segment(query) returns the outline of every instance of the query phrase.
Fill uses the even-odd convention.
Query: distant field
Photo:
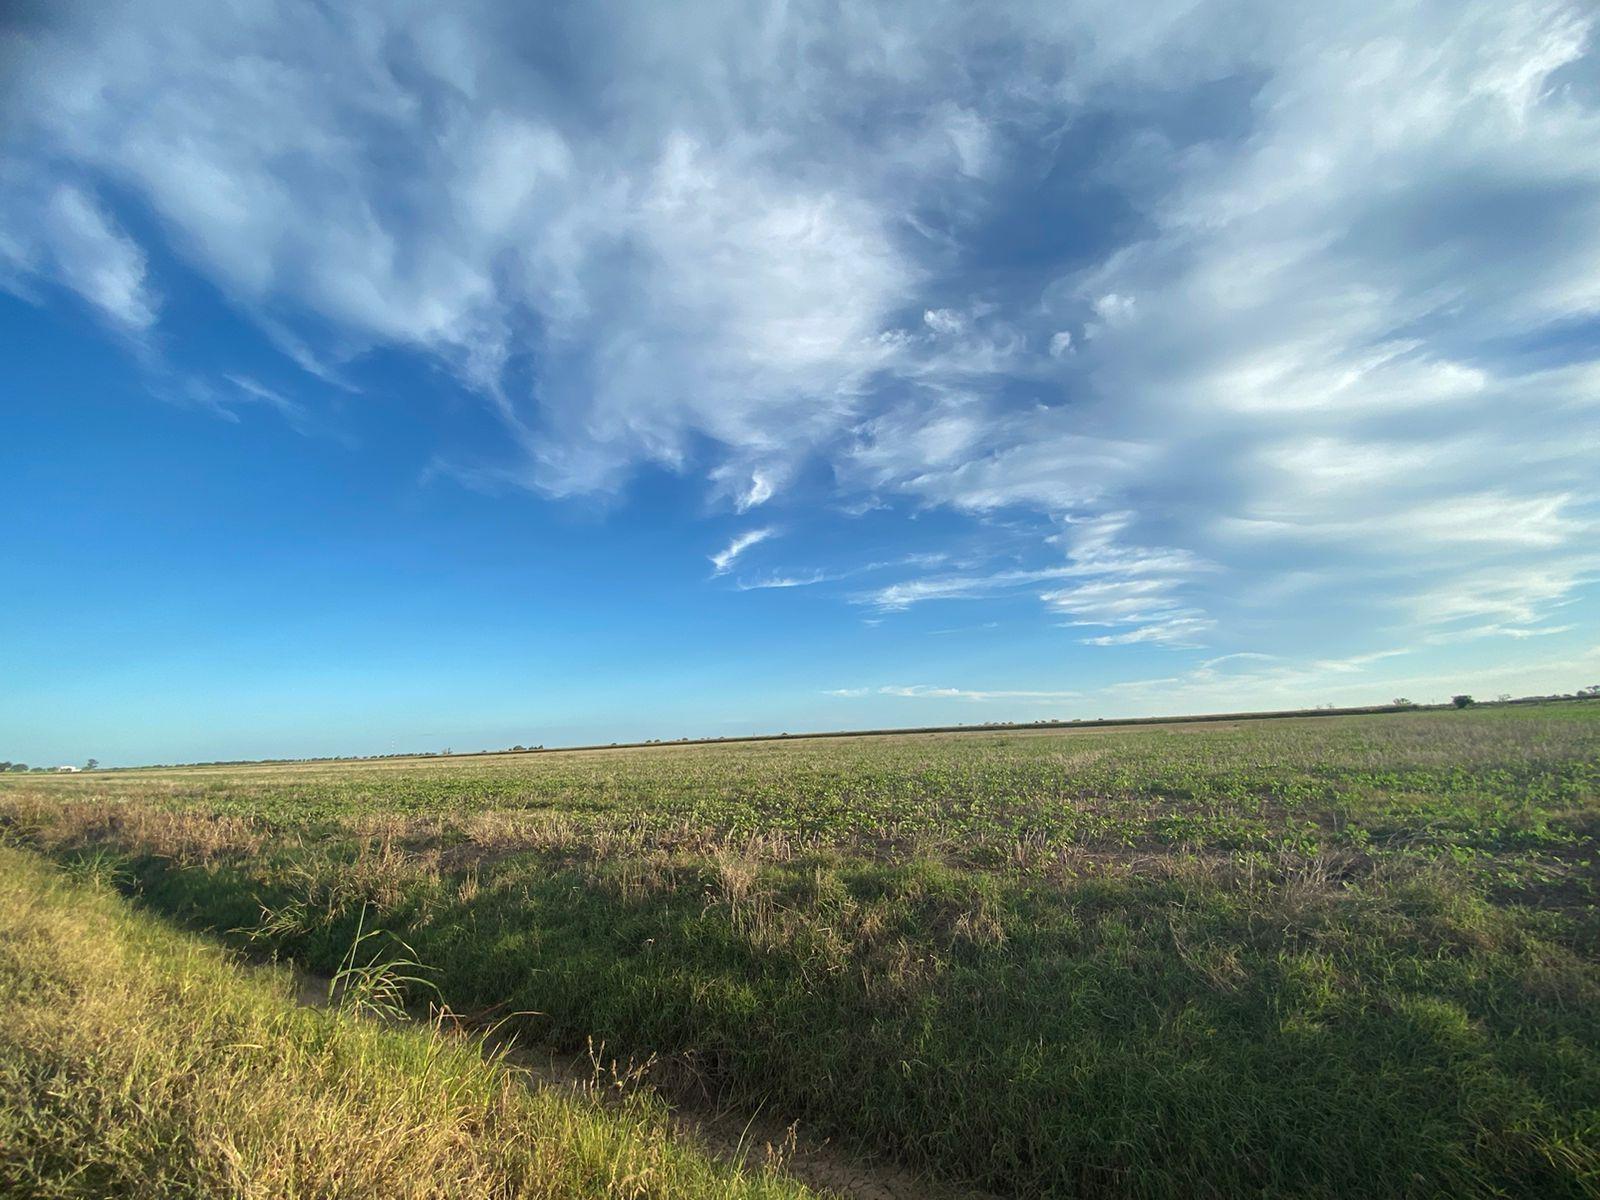
[[[658,1054],[662,1089],[800,1118],[806,1126],[941,1177],[1012,1196],[1316,1195],[1596,1196],[1600,1182],[1600,702],[1311,719],[1039,732],[939,734],[416,760],[0,777],[0,820],[9,839],[113,875],[149,909],[327,972],[341,960],[362,918],[406,939],[454,1009],[512,1012],[528,1038]]]

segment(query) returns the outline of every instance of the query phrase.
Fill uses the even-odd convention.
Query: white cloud
[[[714,568],[714,574],[719,575],[727,573],[739,557],[748,549],[772,537],[775,531],[771,528],[759,528],[736,535],[723,550],[708,557]]]
[[[1093,518],[1065,518],[1063,531],[1047,539],[1066,551],[1064,564],[1030,569],[1010,569],[977,574],[931,576],[892,583],[857,596],[857,600],[887,611],[899,611],[929,601],[976,600],[1032,589],[1047,608],[1068,618],[1067,625],[1119,627],[1119,632],[1084,638],[1086,645],[1111,646],[1144,642],[1190,646],[1217,623],[1189,600],[1195,581],[1214,571],[1214,566],[1181,549],[1122,545],[1117,541],[1134,517],[1130,512],[1109,512]],[[1038,585],[1069,581],[1069,586],[1038,589]]]
[[[1498,567],[1458,573],[1451,578],[1402,597],[1420,626],[1445,626],[1460,622],[1491,620],[1496,626],[1533,627],[1549,612],[1573,601],[1579,589],[1600,578],[1600,555],[1589,553],[1566,556],[1539,565],[1510,570]]]
[[[740,580],[735,584],[740,591],[757,590],[782,590],[810,586],[836,578],[819,571],[802,574],[774,574],[750,580]]]
[[[554,20],[498,6],[234,7],[170,0],[152,9],[62,7],[13,34],[4,117],[0,250],[8,286],[31,293],[47,278],[81,295],[120,330],[149,332],[161,308],[132,228],[171,252],[308,369],[341,383],[376,346],[420,354],[454,372],[504,423],[506,455],[457,473],[563,495],[616,489],[643,463],[708,478],[712,501],[740,512],[789,504],[857,513],[941,509],[1006,545],[943,574],[890,578],[868,597],[883,611],[940,599],[1034,595],[1044,616],[1103,628],[1090,643],[1237,646],[1268,619],[1312,639],[1330,620],[1424,636],[1535,629],[1596,579],[1600,371],[1589,335],[1600,314],[1600,111],[1590,6],[1556,0],[1288,5],[1029,6],[981,11],[939,0],[911,11],[798,3],[771,10],[657,8],[620,20],[605,6]],[[736,542],[712,562],[724,574],[745,547]]]
[[[1398,648],[1322,660],[1290,659],[1258,652],[1240,652],[1212,659],[1179,673],[1074,690],[981,689],[947,686],[911,685],[862,686],[829,690],[824,694],[851,699],[885,696],[981,703],[998,702],[1025,705],[1071,703],[1075,714],[1178,713],[1241,711],[1310,707],[1324,704],[1381,705],[1403,695],[1419,702],[1443,702],[1456,692],[1536,694],[1555,686],[1564,691],[1579,687],[1600,662],[1600,646],[1588,646],[1560,658],[1452,666],[1412,663],[1410,650]],[[1400,671],[1382,664],[1405,664]]]
[[[1113,646],[1143,643],[1152,643],[1177,646],[1194,646],[1203,644],[1204,635],[1215,627],[1217,621],[1200,615],[1182,614],[1165,615],[1156,613],[1142,612],[1129,620],[1135,626],[1121,633],[1100,635],[1084,639],[1086,644],[1096,646]],[[1080,622],[1081,623],[1102,624],[1112,623],[1106,621]]]
[[[1436,645],[1475,640],[1488,637],[1506,637],[1518,640],[1569,633],[1579,627],[1571,624],[1556,626],[1522,626],[1500,623],[1490,623],[1472,627],[1430,634],[1424,640],[1429,644]]]
[[[223,377],[230,384],[249,402],[261,404],[275,411],[292,425],[296,427],[305,427],[309,420],[309,415],[304,405],[286,397],[279,392],[247,376],[228,374]]]
[[[923,685],[886,685],[874,688],[854,688],[832,689],[824,694],[845,698],[858,698],[870,695],[880,695],[900,698],[960,700],[984,702],[993,701],[1019,701],[1035,703],[1049,703],[1081,697],[1082,692],[1067,690],[981,690]]]
[[[749,487],[739,499],[736,506],[741,513],[751,508],[761,505],[771,498],[775,490],[775,483],[771,472],[758,469],[752,472]]]
[[[1539,694],[1553,687],[1566,691],[1578,685],[1600,660],[1600,647],[1591,645],[1564,657],[1494,663],[1490,661],[1465,665],[1411,664],[1406,670],[1375,669],[1378,663],[1406,660],[1411,651],[1398,648],[1331,661],[1273,660],[1266,665],[1230,671],[1219,670],[1209,663],[1175,676],[1127,681],[1102,688],[1097,697],[1109,705],[1170,712],[1224,711],[1313,706],[1319,704],[1381,704],[1401,695],[1420,702],[1442,702],[1456,692]]]
[[[60,184],[43,199],[36,193],[25,197],[42,205],[34,221],[10,213],[11,235],[0,240],[0,283],[25,294],[28,279],[44,276],[75,292],[122,332],[140,336],[156,323],[160,304],[148,279],[147,258],[138,245],[120,228],[91,195],[70,184]],[[8,172],[0,174],[0,183],[14,183]]]
[[[1134,315],[1136,305],[1133,297],[1112,293],[1108,293],[1094,299],[1091,306],[1093,311],[1104,325],[1119,325],[1131,321]]]
[[[1000,571],[985,575],[951,575],[913,579],[886,585],[861,594],[857,598],[860,602],[869,603],[882,610],[899,611],[927,601],[980,599],[1002,594],[1047,580],[1063,577],[1070,569],[1061,567],[1038,570],[1020,570]]]
[[[51,197],[46,223],[51,249],[61,279],[109,317],[132,331],[144,331],[156,321],[157,303],[148,285],[145,255],[82,191],[63,185]]]

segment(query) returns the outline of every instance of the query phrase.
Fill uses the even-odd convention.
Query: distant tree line
[[[69,768],[57,767],[31,766],[23,762],[13,762],[6,760],[0,760],[0,773],[12,772],[17,773],[51,773]],[[90,758],[85,763],[82,769],[92,771],[99,768],[98,759]]]
[[[1325,704],[1310,709],[1210,714],[1174,717],[1049,719],[1029,722],[1004,721],[907,728],[844,730],[796,735],[790,733],[720,737],[681,737],[670,740],[675,743],[698,744],[736,743],[796,737],[821,738],[977,730],[988,728],[1043,728],[1094,725],[1139,725],[1245,719],[1327,712],[1368,713],[1427,708],[1468,708],[1481,703],[1469,694],[1456,694],[1445,704],[1426,704],[1398,696],[1385,705],[1347,707]],[[194,766],[233,766],[360,761],[454,756],[454,751],[448,747],[442,751],[416,751],[369,755],[335,755],[288,758],[145,764],[146,769]],[[1518,705],[1580,700],[1600,701],[1600,683],[1571,692],[1515,697],[1503,693],[1487,703]],[[25,763],[0,760],[0,772],[52,773],[63,768],[31,766]],[[471,755],[538,752],[546,749],[545,745],[517,745],[501,750],[470,751]],[[608,744],[619,747],[665,744],[666,739],[655,738],[640,742]],[[99,769],[98,759],[87,759],[83,770]],[[592,749],[596,746],[560,747],[557,749]]]

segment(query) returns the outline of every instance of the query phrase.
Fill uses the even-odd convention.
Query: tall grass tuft
[[[420,973],[426,970],[406,943],[378,929],[366,929],[367,908],[364,904],[351,945],[328,984],[329,1003],[344,1011],[391,1021],[406,1020],[408,998],[421,989],[437,995],[436,985]],[[405,952],[405,956],[383,956],[378,950],[367,954],[364,949],[370,940],[389,938]]]

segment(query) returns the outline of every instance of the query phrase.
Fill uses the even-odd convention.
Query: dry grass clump
[[[35,788],[6,795],[0,803],[0,827],[11,840],[23,840],[51,849],[115,845],[127,852],[153,855],[186,865],[209,863],[225,857],[249,857],[260,854],[278,831],[264,821],[245,815],[168,807],[146,796],[111,798],[94,795],[78,796]]]

